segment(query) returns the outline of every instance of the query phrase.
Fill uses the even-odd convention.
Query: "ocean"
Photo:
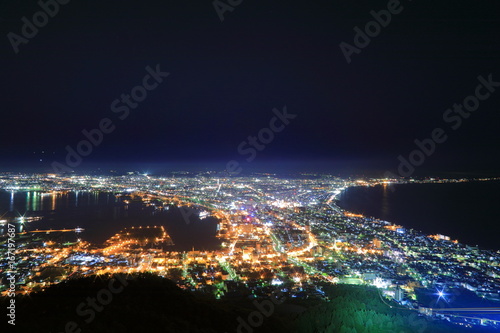
[[[458,240],[462,243],[487,249],[500,250],[500,215],[498,209],[498,205],[500,197],[500,181],[474,182],[433,184],[402,184],[389,187],[380,186],[368,187],[353,187],[346,190],[339,197],[338,205],[346,210],[381,219],[430,234],[442,234]]]
[[[149,226],[161,225],[165,226],[175,244],[171,249],[180,251],[191,250],[194,246],[197,250],[218,248],[220,241],[215,237],[217,225],[217,220],[211,216],[200,220],[195,214],[191,218],[193,223],[187,224],[176,206],[166,205],[148,206],[139,201],[131,201],[127,204],[112,193],[96,191],[86,191],[59,193],[35,191],[8,191],[0,190],[0,219],[10,219],[21,216],[36,216],[43,217],[39,220],[24,223],[23,231],[44,230],[53,230],[82,228],[85,230],[78,236],[83,240],[99,245],[124,228],[134,226]],[[2,227],[1,232],[6,232]]]

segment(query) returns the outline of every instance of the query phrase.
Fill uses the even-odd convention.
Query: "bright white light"
[[[283,281],[282,281],[278,279],[273,279],[271,283],[273,285],[279,285],[283,284]]]
[[[437,290],[437,293],[435,295],[439,296],[438,297],[437,303],[438,302],[442,299],[446,302],[449,302],[446,299],[447,294],[444,292],[444,289],[440,290]]]

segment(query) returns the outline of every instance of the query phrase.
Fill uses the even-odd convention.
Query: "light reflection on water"
[[[164,225],[176,244],[176,248],[180,250],[191,250],[193,246],[197,248],[213,249],[218,248],[220,241],[215,237],[217,222],[215,218],[209,217],[205,220],[187,225],[178,209],[168,209],[169,205],[147,205],[139,200],[127,200],[129,204],[125,203],[123,198],[118,197],[109,192],[91,191],[56,191],[52,192],[34,191],[19,191],[9,192],[0,190],[0,220],[5,219],[12,220],[17,217],[24,216],[28,217],[39,216],[44,217],[39,220],[25,223],[24,227],[19,225],[18,233],[22,227],[25,231],[46,230],[74,229],[78,227],[86,230],[80,235],[83,240],[96,244],[100,244],[119,231],[126,227],[145,225]],[[0,233],[6,232],[0,226]]]
[[[49,192],[37,191],[0,191],[0,213],[1,219],[15,224],[17,233],[18,232],[40,229],[42,230],[68,228],[75,228],[81,224],[87,224],[92,223],[92,216],[102,217],[106,217],[108,221],[115,220],[120,217],[117,197],[113,193],[94,191],[53,191]],[[7,223],[0,224],[0,234],[4,234],[7,230]],[[42,218],[35,221],[30,221],[29,218],[38,216]],[[27,217],[24,223],[18,219],[23,216]],[[108,214],[102,214],[102,210],[111,212]]]

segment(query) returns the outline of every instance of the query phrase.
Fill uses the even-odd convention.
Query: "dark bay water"
[[[347,210],[389,221],[430,234],[441,233],[468,245],[478,245],[482,248],[500,250],[500,216],[499,212],[500,192],[500,181],[493,182],[477,182],[434,184],[411,184],[393,185],[394,191],[389,188],[381,186],[369,187],[356,187],[347,189],[339,198],[339,206]]]
[[[164,225],[176,245],[171,249],[180,250],[191,250],[193,246],[197,249],[210,249],[218,247],[219,241],[214,236],[216,231],[217,219],[211,217],[201,220],[193,215],[191,223],[186,224],[178,208],[174,206],[166,206],[161,209],[151,206],[147,206],[139,201],[131,201],[128,205],[111,193],[94,191],[69,192],[65,193],[45,193],[38,191],[16,191],[12,192],[0,190],[0,220],[20,216],[43,216],[41,220],[23,224],[25,230],[73,229],[78,227],[86,229],[80,235],[82,239],[97,244],[102,243],[123,228],[133,226]]]

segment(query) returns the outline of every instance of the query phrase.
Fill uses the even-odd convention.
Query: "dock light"
[[[444,289],[441,290],[437,289],[437,293],[436,294],[434,294],[438,296],[437,303],[442,299],[446,302],[448,303],[448,302],[446,298],[447,295],[448,297],[448,294],[444,292]]]

